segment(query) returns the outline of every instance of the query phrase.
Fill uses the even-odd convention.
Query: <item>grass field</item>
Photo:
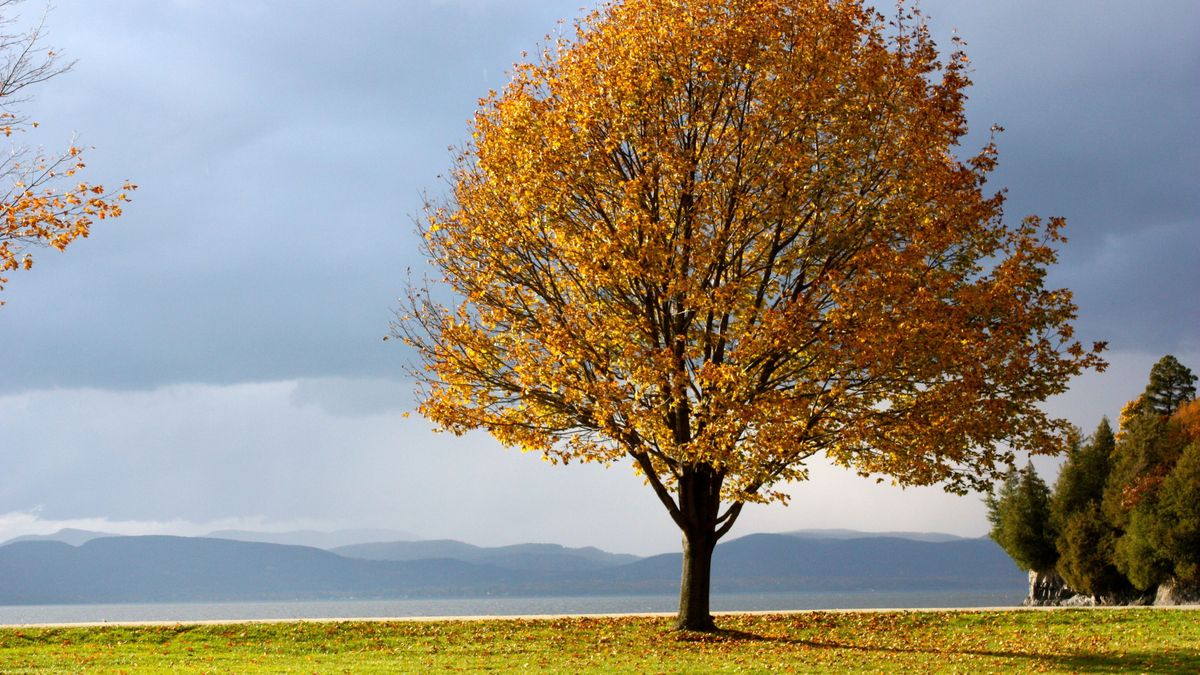
[[[810,612],[795,614],[721,616],[718,634],[675,633],[669,619],[644,617],[433,621],[294,622],[208,625],[0,628],[0,672],[412,672],[431,671],[684,672],[942,671],[947,672],[1040,671],[1049,672],[1200,672],[1200,611],[1143,608],[1106,610],[875,612]]]

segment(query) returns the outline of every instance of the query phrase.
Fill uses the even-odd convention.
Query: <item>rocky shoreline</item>
[[[1106,596],[1095,596],[1078,593],[1068,587],[1060,575],[1054,571],[1045,572],[1029,571],[1029,591],[1022,605],[1031,607],[1167,606],[1177,606],[1200,605],[1200,588],[1185,586],[1171,580],[1159,585],[1153,592],[1135,592]]]

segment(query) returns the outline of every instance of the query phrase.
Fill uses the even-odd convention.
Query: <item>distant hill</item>
[[[224,539],[249,542],[270,543],[286,545],[306,546],[324,549],[331,549],[352,545],[374,542],[403,540],[408,541],[418,540],[421,538],[407,531],[384,529],[350,529],[331,531],[300,530],[280,532],[264,532],[226,529],[211,532],[204,536],[209,538]]]
[[[569,548],[554,544],[522,544],[498,547],[480,547],[454,540],[426,540],[360,544],[332,549],[337,554],[358,559],[404,561],[437,558],[444,558],[494,565],[498,567],[534,572],[597,569],[636,562],[640,557],[627,554],[612,554],[593,547]]]
[[[678,553],[620,562],[627,557],[591,549],[571,549],[550,545],[524,545],[486,549],[456,542],[432,542],[427,552],[441,557],[404,560],[371,560],[347,557],[317,548],[208,538],[151,536],[94,538],[78,547],[55,541],[23,541],[0,546],[0,604],[303,600],[312,599],[516,596],[670,593],[677,591],[681,561]],[[715,592],[870,590],[1025,590],[1025,575],[988,539],[970,539],[948,542],[923,542],[899,538],[821,539],[759,533],[718,545],[714,558],[713,588]]]
[[[90,540],[102,537],[119,536],[115,534],[69,528],[63,528],[54,533],[45,535],[24,535],[16,537],[0,544],[0,546],[7,544],[24,541],[53,541],[65,543],[74,546],[78,546]]]
[[[520,581],[512,572],[450,560],[383,562],[348,559],[317,548],[204,538],[147,536],[98,538],[77,547],[50,541],[19,542],[0,547],[0,604],[112,603],[121,602],[252,601],[341,598],[397,598],[412,595],[427,596],[484,594]]]
[[[985,538],[938,542],[926,542],[894,537],[873,537],[846,539],[823,539],[774,534],[752,534],[717,546],[713,561],[713,590],[719,592],[893,590],[1018,590],[1027,586],[1027,577],[995,543]],[[640,580],[648,590],[658,581],[658,588],[666,589],[677,582],[681,564],[681,554],[662,554],[613,570],[629,581]]]
[[[908,532],[904,531],[892,532],[869,532],[846,529],[804,529],[782,533],[792,536],[823,539],[847,539],[887,537],[929,542],[943,542],[964,540],[968,538],[945,533],[929,532]]]
[[[420,540],[418,536],[402,530],[386,529],[350,529],[331,531],[301,530],[278,532],[267,532],[225,529],[211,532],[204,537],[240,541],[305,546],[326,549],[371,542]],[[99,537],[123,536],[115,534],[68,528],[48,535],[23,535],[4,542],[0,542],[0,546],[21,541],[57,541],[77,546]]]

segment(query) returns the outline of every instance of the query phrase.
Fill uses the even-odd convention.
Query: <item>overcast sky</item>
[[[577,17],[582,0],[408,0],[368,2],[255,2],[243,0],[59,0],[47,20],[51,44],[79,62],[71,72],[42,85],[25,111],[41,122],[35,142],[62,149],[76,132],[88,150],[88,179],[115,185],[127,178],[141,185],[123,219],[102,224],[64,254],[40,251],[34,271],[12,274],[0,317],[0,539],[70,525],[111,531],[199,533],[219,527],[385,527],[485,544],[546,541],[640,554],[678,549],[678,534],[661,505],[627,467],[550,467],[535,457],[501,449],[486,437],[434,435],[422,419],[401,417],[411,406],[410,387],[402,380],[405,348],[383,340],[410,267],[420,267],[412,221],[424,192],[434,192],[480,96],[504,84],[510,65],[564,19]],[[1081,338],[1110,342],[1110,372],[1086,376],[1048,407],[1089,430],[1142,390],[1150,364],[1168,352],[1200,372],[1200,4],[1192,0],[1101,1],[1097,0],[946,0],[923,3],[939,44],[948,45],[952,29],[967,41],[974,68],[967,150],[978,148],[992,123],[1005,126],[994,185],[1009,188],[1008,217],[1065,215],[1070,239],[1049,282],[1076,291]],[[817,466],[809,483],[793,486],[793,506],[748,508],[734,534],[821,527],[943,531],[975,536],[987,531],[979,497],[949,497],[935,488],[900,491]],[[42,12],[32,0],[22,7],[27,19]]]

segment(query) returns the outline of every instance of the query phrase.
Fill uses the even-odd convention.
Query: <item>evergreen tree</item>
[[[1184,366],[1172,355],[1166,355],[1153,366],[1150,375],[1150,381],[1144,393],[1145,405],[1152,411],[1160,415],[1168,416],[1172,414],[1184,403],[1194,400],[1196,392],[1195,384],[1197,377],[1188,368]]]
[[[1060,471],[1051,503],[1052,520],[1060,530],[1074,513],[1087,509],[1090,502],[1099,503],[1103,497],[1104,487],[1111,470],[1111,457],[1115,444],[1114,434],[1107,418],[1103,419],[1087,443],[1073,445]]]
[[[1050,490],[1038,475],[1032,464],[1028,463],[1022,470],[1009,472],[997,496],[989,496],[987,503],[989,510],[988,518],[992,525],[990,535],[1015,562],[1024,569],[1040,572],[1053,570],[1057,559],[1054,531],[1050,521]]]
[[[1114,565],[1114,547],[1118,533],[1103,517],[1100,511],[1099,500],[1088,501],[1083,509],[1071,513],[1056,539],[1056,547],[1060,557],[1057,563],[1057,570],[1069,587],[1075,591],[1098,598],[1119,596],[1129,592],[1131,585]]]
[[[1194,586],[1200,586],[1200,439],[1188,446],[1173,470],[1163,483],[1159,497],[1160,514],[1162,518],[1163,530],[1160,538],[1163,552],[1172,565],[1174,576],[1182,582]]]
[[[1157,526],[1161,518],[1153,494],[1150,499],[1145,499],[1131,512],[1124,533],[1116,542],[1114,548],[1114,562],[1117,569],[1139,590],[1148,591],[1169,578],[1171,570],[1170,561],[1161,553],[1159,535],[1161,531]]]
[[[983,498],[988,510],[987,517],[991,527],[989,536],[1004,549],[1004,544],[1000,539],[1006,512],[1011,509],[1019,478],[1016,466],[1010,466],[1004,478],[993,493],[988,494]]]
[[[1078,592],[1096,597],[1111,596],[1128,590],[1129,584],[1113,564],[1113,548],[1119,532],[1102,517],[1100,506],[1111,467],[1111,457],[1116,443],[1109,421],[1105,417],[1087,443],[1073,447],[1060,471],[1051,500],[1051,521],[1057,534],[1055,545],[1059,555],[1057,570],[1068,586]]]
[[[1113,468],[1106,486],[1102,508],[1105,518],[1121,532],[1114,546],[1114,564],[1138,589],[1149,590],[1173,575],[1175,556],[1181,557],[1185,573],[1190,574],[1186,525],[1190,507],[1186,499],[1196,500],[1195,483],[1190,484],[1187,464],[1171,482],[1171,491],[1164,492],[1165,487],[1195,435],[1197,412],[1191,402],[1194,398],[1194,375],[1168,355],[1156,364],[1138,410],[1127,418],[1114,452]],[[1162,501],[1170,495],[1170,503]]]
[[[1146,499],[1153,496],[1183,450],[1179,435],[1169,433],[1169,418],[1147,411],[1132,418],[1122,430],[1112,455],[1112,469],[1105,486],[1102,507],[1103,515],[1115,527],[1127,530],[1134,510]]]
[[[1121,597],[1133,588],[1149,591],[1172,578],[1193,588],[1200,587],[1200,405],[1195,401],[1195,375],[1169,354],[1153,366],[1145,391],[1122,409],[1120,431],[1115,435],[1105,419],[1087,443],[1074,446],[1061,470],[1050,504],[1051,522],[1056,535],[1057,571],[1072,589],[1098,597]],[[1003,523],[1015,517],[999,507],[993,520],[993,531],[1004,535]],[[1008,499],[1016,504],[1022,491],[1020,478],[1013,476]]]

